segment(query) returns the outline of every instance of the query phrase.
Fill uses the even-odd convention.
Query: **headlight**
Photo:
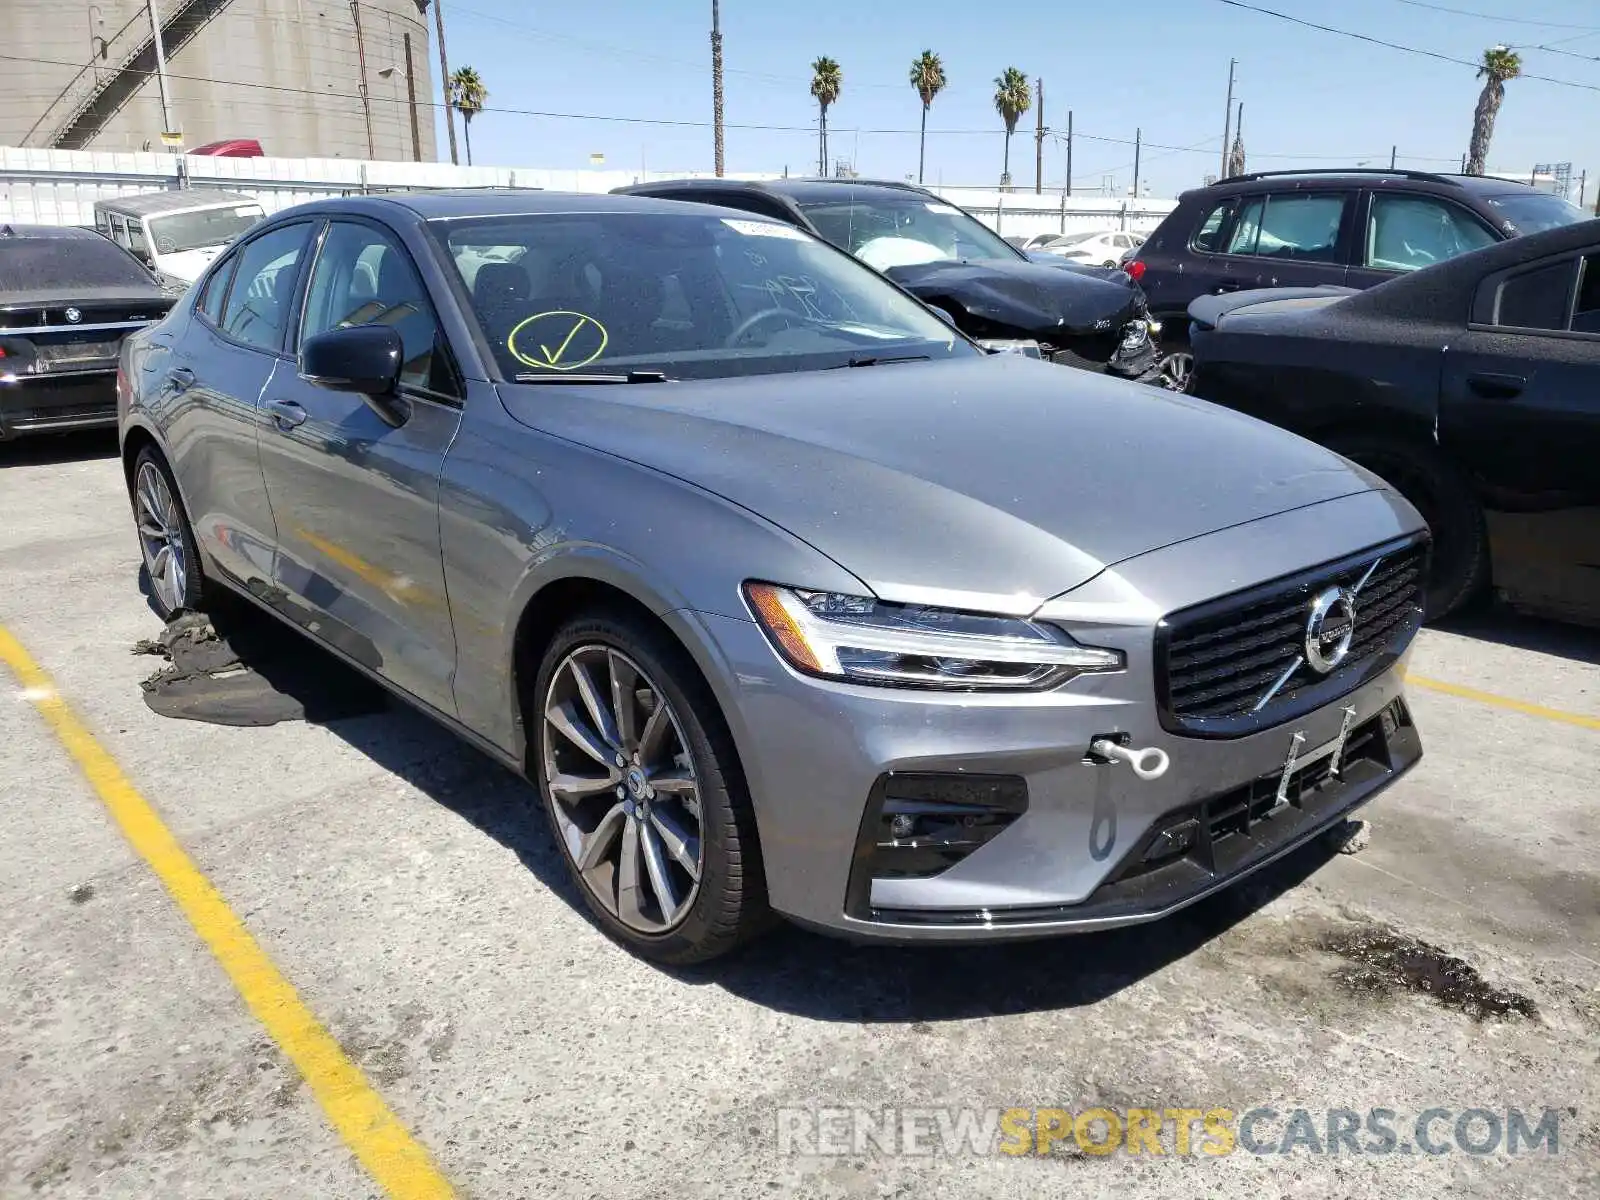
[[[786,588],[764,583],[746,583],[745,592],[752,611],[779,653],[795,668],[808,674],[860,683],[954,690],[1045,690],[1085,672],[1117,671],[1125,664],[1120,651],[1081,646],[1062,631],[1022,619],[883,602],[873,598]]]

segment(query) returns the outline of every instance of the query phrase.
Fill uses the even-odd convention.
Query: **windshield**
[[[1577,223],[1588,219],[1583,210],[1558,196],[1547,193],[1528,192],[1488,196],[1486,201],[1509,222],[1519,234],[1526,235]]]
[[[620,212],[528,215],[436,222],[497,363],[505,377],[559,377],[562,372],[611,373],[658,370],[670,378],[722,376],[815,369],[891,359],[952,357],[981,353],[926,308],[844,255],[791,226],[768,221],[710,216]]]
[[[0,239],[0,292],[65,291],[126,286],[146,290],[154,284],[151,275],[126,252],[110,241],[99,238],[40,237]]]
[[[263,209],[257,205],[239,205],[152,217],[149,221],[156,253],[168,254],[229,244],[263,217]]]
[[[856,255],[876,270],[943,260],[957,261],[1018,260],[1018,252],[977,220],[957,209],[917,193],[887,194],[876,192],[869,195],[858,193],[844,200],[800,204],[801,209],[826,239]]]

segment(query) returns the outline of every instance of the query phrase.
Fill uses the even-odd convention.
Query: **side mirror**
[[[396,393],[404,354],[401,336],[392,327],[381,325],[361,325],[330,330],[307,339],[302,343],[298,366],[300,376],[312,384],[330,390],[357,393],[387,425],[395,428],[404,423],[407,414]]]
[[[949,326],[954,329],[958,329],[956,321],[953,315],[947,310],[942,307],[935,305],[928,305],[932,312]]]

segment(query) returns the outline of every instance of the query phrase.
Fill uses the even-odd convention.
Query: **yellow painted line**
[[[441,1200],[454,1192],[425,1149],[409,1133],[327,1029],[316,1018],[232,909],[171,834],[158,815],[61,697],[50,677],[7,630],[0,626],[0,658],[18,678],[24,698],[33,704],[83,773],[130,844],[149,865],[226,972],[246,1004],[298,1070],[335,1129],[384,1192],[396,1200]]]
[[[1408,672],[1404,677],[1407,684],[1493,706],[1579,727],[1600,731],[1600,718],[1555,709],[1455,684],[1416,675]]]

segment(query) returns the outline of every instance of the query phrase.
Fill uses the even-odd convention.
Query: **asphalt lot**
[[[669,974],[632,959],[592,928],[520,783],[418,716],[397,708],[356,718],[248,729],[161,718],[145,705],[139,685],[160,663],[130,651],[161,628],[137,588],[137,553],[113,446],[103,438],[0,450],[0,623],[25,649],[462,1197],[1034,1196],[1597,1196],[1600,1184],[1600,636],[1493,615],[1420,637],[1411,696],[1428,757],[1370,808],[1372,845],[1353,857],[1315,846],[1174,921],[1126,932],[992,949],[862,949],[786,928],[728,964]],[[0,772],[6,806],[0,841],[0,1195],[324,1198],[382,1196],[307,1087],[13,678],[0,666]],[[1560,1110],[1559,1152],[1370,1154],[1084,1155],[1067,1140],[1050,1156],[794,1154],[779,1145],[780,1110],[1059,1107],[1234,1109],[1397,1111],[1403,1136],[1423,1109]],[[308,687],[342,669],[268,629],[283,659],[307,662]],[[1491,702],[1496,696],[1543,706],[1543,715]]]

